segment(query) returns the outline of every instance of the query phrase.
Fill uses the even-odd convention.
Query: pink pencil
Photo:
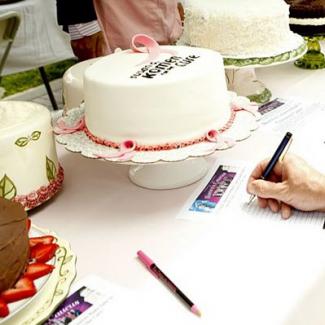
[[[198,316],[201,316],[201,313],[197,306],[170,280],[158,267],[143,251],[139,250],[137,253],[138,257],[154,276],[161,280],[162,280],[162,282],[166,284],[166,286],[188,306],[192,312]]]

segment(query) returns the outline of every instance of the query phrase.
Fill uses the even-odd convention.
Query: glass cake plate
[[[295,62],[295,66],[305,69],[321,69],[325,68],[325,55],[322,53],[321,48],[319,41],[324,40],[325,36],[323,35],[313,35],[315,36],[305,37],[307,44],[308,49],[306,53],[300,58],[296,61]]]
[[[37,292],[33,297],[16,302],[8,305],[10,313],[6,318],[0,318],[0,325],[33,325],[38,324],[47,319],[59,304],[66,296],[69,292],[70,286],[76,275],[76,269],[75,265],[76,261],[76,257],[72,252],[68,242],[60,238],[54,233],[50,231],[42,229],[32,224],[29,236],[31,237],[35,237],[47,235],[51,235],[55,237],[55,242],[59,245],[54,258],[46,263],[56,266],[52,273],[34,281],[35,285],[37,288]]]
[[[257,121],[258,117],[244,110],[238,112],[231,127],[221,135],[224,137],[233,139],[234,143],[228,143],[222,142],[218,143],[206,141],[175,149],[166,150],[144,151],[135,151],[134,155],[127,159],[122,161],[117,158],[99,158],[111,154],[117,151],[116,149],[93,142],[86,134],[83,130],[68,134],[61,134],[56,136],[57,142],[65,146],[68,151],[75,153],[79,153],[85,157],[92,159],[98,159],[114,163],[131,165],[129,172],[129,177],[132,182],[139,186],[152,189],[169,189],[181,187],[194,183],[203,177],[207,171],[207,165],[205,157],[214,153],[219,150],[225,150],[233,146],[235,142],[241,141],[249,137],[253,131],[257,129],[258,125]],[[61,118],[66,125],[73,125],[84,116],[84,110],[82,106],[68,111],[67,115]]]

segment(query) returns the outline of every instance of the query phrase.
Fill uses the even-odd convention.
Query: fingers
[[[269,162],[270,158],[267,158],[259,163],[254,169],[249,177],[247,184],[247,192],[251,193],[249,190],[249,185],[256,180],[261,179],[261,177]],[[271,174],[268,179],[270,181],[276,182],[280,182],[282,179],[282,163],[278,162],[275,166],[272,173]]]
[[[266,166],[268,162],[268,160],[266,159],[262,161],[255,167],[250,176],[249,179],[248,183],[255,180],[260,179]]]
[[[290,218],[292,211],[291,207],[288,205],[284,203],[282,203],[281,206],[281,215],[283,219],[287,219]]]
[[[273,213],[275,213],[279,212],[280,208],[280,205],[278,201],[273,199],[268,199],[267,202],[269,207]]]
[[[286,220],[289,219],[292,213],[292,208],[288,205],[285,203],[281,202],[271,199],[258,198],[258,203],[259,207],[264,209],[268,207],[269,207],[272,212],[276,213],[280,212],[281,213],[281,217]]]
[[[281,200],[281,202],[284,198],[285,191],[286,187],[285,188],[285,183],[279,182],[281,183],[276,183],[268,181],[260,180],[259,179],[253,181],[247,185],[247,190],[250,194],[254,194],[259,197],[261,198],[270,199]]]
[[[268,205],[267,199],[261,198],[258,197],[258,203],[259,207],[264,209],[264,207],[265,209]]]

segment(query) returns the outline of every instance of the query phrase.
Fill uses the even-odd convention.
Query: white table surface
[[[4,75],[31,69],[74,57],[70,45],[69,36],[61,30],[63,29],[57,25],[56,16],[56,4],[55,0],[25,0],[18,2],[4,5],[0,5],[0,14],[10,11],[15,11],[19,13],[21,18],[21,22],[14,42],[5,65],[3,72]]]
[[[130,182],[127,175],[128,167],[92,160],[66,151],[58,145],[59,158],[65,170],[64,189],[56,198],[30,213],[33,222],[42,227],[56,231],[60,236],[68,240],[77,256],[78,280],[92,272],[135,293],[152,292],[152,310],[157,324],[188,324],[192,323],[232,325],[244,324],[271,325],[325,324],[325,312],[321,306],[325,297],[325,271],[324,246],[317,236],[305,245],[301,252],[286,251],[286,234],[265,232],[264,237],[252,228],[246,229],[247,233],[241,233],[238,228],[230,225],[218,226],[218,218],[203,218],[194,222],[175,218],[198,184],[175,190],[156,191],[139,188]],[[290,64],[257,70],[258,75],[272,91],[275,96],[302,95],[307,98],[325,101],[325,70],[313,71],[301,70]],[[204,317],[199,319],[192,315],[157,281],[143,267],[136,258],[136,252],[139,248],[150,254],[174,281],[180,284],[185,292],[195,292],[192,297],[203,311]],[[248,159],[253,162],[270,155],[280,140],[279,136],[264,137],[260,130],[230,150],[218,153],[218,157]],[[211,255],[208,265],[203,265],[197,280],[192,270],[184,269],[190,264],[187,255],[192,252],[195,259],[199,247]],[[129,322],[148,324],[153,320],[143,310],[136,315],[128,312],[113,317],[115,325]],[[293,233],[288,242],[300,244],[300,233]],[[255,258],[265,248],[270,258]],[[263,281],[259,278],[259,270],[266,274]],[[224,286],[220,280],[218,276],[223,276]],[[214,157],[210,157],[208,162],[213,163]],[[201,268],[193,264],[195,271]]]

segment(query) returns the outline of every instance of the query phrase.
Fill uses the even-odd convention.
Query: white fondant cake
[[[21,203],[28,209],[38,205],[52,196],[57,191],[61,184],[63,179],[62,170],[59,165],[53,135],[50,112],[44,106],[30,102],[6,101],[0,101],[0,196],[9,199],[15,200]]]
[[[85,101],[85,123],[90,133],[96,137],[118,143],[131,139],[140,145],[161,145],[189,141],[203,136],[211,129],[219,129],[225,126],[231,115],[230,99],[227,92],[222,58],[217,52],[206,49],[195,48],[183,46],[160,46],[161,52],[158,57],[149,63],[141,64],[148,57],[148,53],[135,53],[131,50],[119,52],[108,56],[96,62],[86,70],[84,77]],[[165,51],[174,51],[174,54],[166,54]]]
[[[272,56],[289,51],[302,44],[301,38],[297,35],[291,32],[289,28],[289,6],[282,0],[248,0],[244,1],[240,0],[226,0],[222,1],[208,0],[189,0],[185,9],[184,33],[180,42],[189,45],[213,49],[228,57],[261,57]]]

